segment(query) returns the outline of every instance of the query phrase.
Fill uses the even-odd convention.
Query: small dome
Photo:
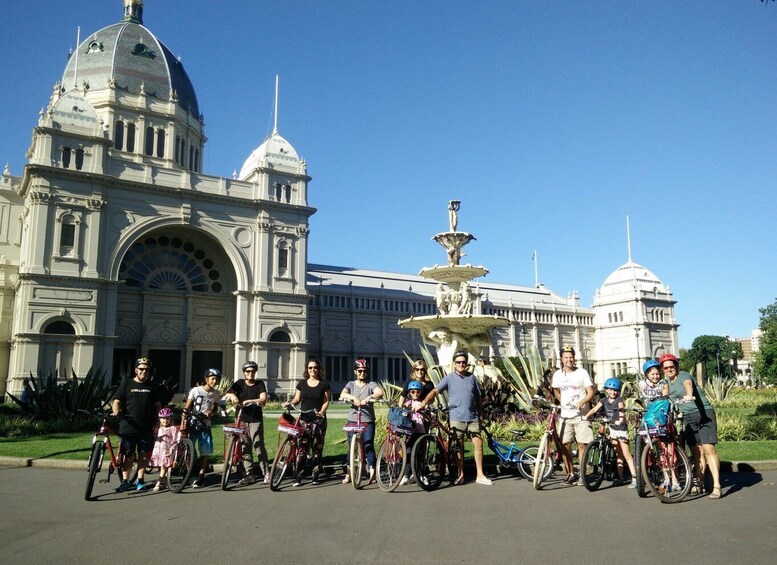
[[[610,274],[604,282],[600,290],[600,295],[613,295],[625,292],[633,292],[635,282],[639,290],[653,292],[655,288],[660,292],[668,294],[669,290],[654,273],[642,266],[630,260]]]
[[[62,78],[62,86],[68,90],[76,86],[80,89],[85,81],[90,91],[108,89],[111,82],[117,90],[123,90],[132,94],[139,94],[142,90],[148,95],[163,101],[176,100],[180,107],[199,118],[200,114],[195,91],[182,64],[163,43],[159,40],[136,18],[125,16],[125,20],[102,29],[92,34],[78,46],[78,52],[70,56]]]
[[[78,92],[74,90],[62,95],[55,103],[52,109],[51,117],[54,127],[59,130],[78,131],[91,135],[101,135],[102,133],[98,116],[92,105]]]
[[[247,180],[255,169],[269,165],[275,166],[282,166],[297,169],[301,161],[296,151],[290,143],[286,140],[275,130],[258,148],[254,150],[246,160],[241,169],[238,178],[241,180]]]

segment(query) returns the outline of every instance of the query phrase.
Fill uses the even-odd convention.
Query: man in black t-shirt
[[[162,406],[160,393],[156,387],[149,382],[152,366],[148,358],[143,357],[136,360],[134,370],[135,374],[134,378],[124,381],[117,390],[112,403],[112,411],[115,416],[124,413],[119,428],[119,434],[121,438],[121,452],[126,454],[122,468],[122,483],[116,488],[116,492],[124,492],[134,488],[139,491],[145,489],[144,476],[147,463],[154,444],[153,429],[157,415]],[[133,485],[129,479],[137,450],[138,454],[138,473],[137,484]]]
[[[243,407],[241,422],[247,425],[249,431],[241,436],[243,444],[243,466],[245,474],[239,483],[243,485],[252,484],[255,480],[255,475],[253,467],[253,450],[256,449],[258,458],[260,476],[263,477],[265,483],[269,483],[269,469],[267,453],[264,442],[263,418],[262,407],[267,403],[267,394],[265,384],[261,381],[256,380],[258,365],[255,361],[248,361],[242,366],[244,379],[235,381],[225,395],[227,401]]]

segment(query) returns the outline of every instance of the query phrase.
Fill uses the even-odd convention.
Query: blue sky
[[[281,75],[279,131],[309,163],[310,203],[319,210],[311,219],[310,262],[413,273],[445,260],[444,251],[430,237],[447,229],[447,200],[462,199],[459,228],[476,236],[464,261],[489,267],[489,281],[534,285],[533,250],[538,250],[540,282],[563,296],[576,289],[587,307],[607,275],[627,260],[625,217],[630,216],[633,259],[658,275],[675,293],[682,347],[703,333],[745,338],[758,323],[758,309],[777,299],[774,238],[777,168],[777,57],[777,4],[755,0],[691,2],[577,2],[349,1],[225,2],[145,0],[144,24],[184,62],[206,121],[205,173],[229,177],[272,129],[274,76]],[[0,164],[9,163],[13,174],[20,174],[37,115],[60,76],[80,25],[82,37],[121,19],[122,0],[85,0],[68,3],[2,1],[4,58],[0,95]]]

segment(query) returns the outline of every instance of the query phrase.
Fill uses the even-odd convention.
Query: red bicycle
[[[280,445],[274,458],[270,472],[270,481],[269,486],[271,491],[278,491],[285,477],[294,478],[297,473],[305,464],[308,450],[312,444],[312,440],[310,426],[316,424],[302,421],[304,414],[314,414],[316,410],[300,411],[296,419],[291,415],[292,405],[287,404],[279,419],[278,431],[287,435]]]
[[[385,492],[392,492],[399,486],[404,475],[408,461],[407,443],[405,439],[414,432],[410,429],[396,426],[387,421],[387,435],[378,451],[376,465],[376,477],[380,489]]]
[[[557,431],[557,423],[560,417],[561,406],[550,403],[541,397],[535,395],[534,402],[550,412],[547,422],[546,430],[539,444],[537,459],[533,472],[533,484],[535,489],[539,490],[543,481],[548,479],[553,473],[562,463],[562,453],[563,447]]]
[[[370,424],[369,422],[362,422],[362,411],[355,405],[353,401],[341,401],[344,403],[349,404],[357,410],[357,422],[348,421],[343,427],[343,431],[347,434],[352,434],[349,444],[349,453],[348,466],[349,479],[355,489],[360,489],[365,480],[368,480],[366,469],[366,459],[364,442],[363,437],[364,432]]]
[[[454,432],[443,419],[440,414],[447,415],[452,406],[442,408],[428,407],[429,420],[429,433],[420,436],[416,441],[412,449],[411,462],[413,471],[416,477],[417,483],[424,491],[431,491],[437,489],[442,482],[447,468],[452,484],[457,481],[459,474],[459,463],[463,458],[463,443],[460,435]]]
[[[221,487],[224,491],[228,490],[230,481],[233,476],[239,481],[242,477],[243,471],[242,461],[243,457],[243,438],[248,431],[248,427],[241,423],[242,410],[242,406],[236,407],[236,416],[234,424],[226,425],[223,426],[224,439],[224,456],[223,469],[221,479]]]
[[[85,492],[85,501],[92,501],[92,493],[96,477],[101,470],[106,450],[110,458],[107,477],[99,483],[108,483],[112,474],[116,471],[120,478],[125,455],[119,449],[115,451],[110,435],[118,435],[117,429],[121,416],[114,416],[109,412],[99,417],[101,421],[99,428],[93,437],[90,455],[87,465],[88,474]]]

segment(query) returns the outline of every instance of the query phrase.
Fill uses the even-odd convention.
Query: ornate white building
[[[334,383],[348,378],[354,357],[369,357],[377,377],[403,380],[407,371],[404,351],[416,356],[422,339],[415,330],[401,330],[396,321],[414,313],[434,314],[434,284],[419,276],[307,264],[308,219],[316,210],[309,206],[307,165],[276,129],[246,160],[237,180],[211,176],[201,173],[206,138],[197,95],[180,61],[143,24],[143,0],[124,0],[123,20],[91,34],[74,52],[37,123],[22,176],[13,176],[6,166],[0,179],[0,394],[19,391],[25,375],[57,369],[65,376],[99,366],[115,379],[138,355],[150,355],[161,373],[178,376],[182,391],[209,366],[231,374],[247,359],[256,359],[271,392],[283,393],[291,389],[309,355],[320,355]],[[553,356],[561,345],[574,344],[581,360],[600,380],[634,366],[645,354],[677,349],[672,293],[648,271],[629,262],[607,278],[592,308],[581,307],[577,295],[566,298],[545,289],[480,281],[476,289],[475,313],[506,316],[512,324],[495,332],[489,355],[513,354],[535,343],[546,356]]]

